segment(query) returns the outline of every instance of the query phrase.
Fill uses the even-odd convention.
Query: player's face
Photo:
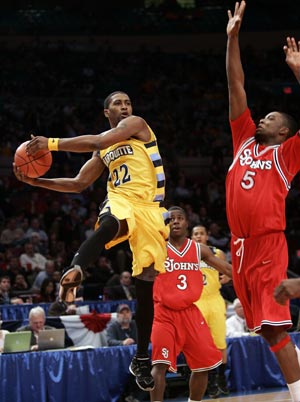
[[[112,96],[109,104],[108,109],[104,109],[104,113],[105,115],[109,120],[112,126],[115,127],[119,122],[127,117],[132,115],[132,107],[130,99],[127,94],[121,93],[117,93]]]
[[[193,240],[199,243],[206,244],[207,244],[208,239],[208,235],[206,229],[202,226],[197,226],[193,228],[192,233],[192,237],[191,235],[192,240]]]
[[[184,214],[182,212],[178,211],[172,211],[170,214],[170,224],[169,222],[170,228],[170,237],[172,238],[185,237],[187,234],[188,223],[186,218]]]
[[[278,112],[271,112],[259,121],[257,126],[255,138],[261,144],[280,144],[286,138],[279,134],[281,129],[284,127],[284,123],[282,115]]]

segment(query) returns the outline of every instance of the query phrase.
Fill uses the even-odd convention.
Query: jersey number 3
[[[179,274],[177,278],[180,283],[177,284],[177,288],[181,290],[185,290],[187,287],[187,280],[186,275],[181,274],[180,276]]]

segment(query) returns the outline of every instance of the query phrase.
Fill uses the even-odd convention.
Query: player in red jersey
[[[240,56],[239,39],[239,32],[246,4],[242,2],[235,5],[234,15],[228,10],[226,67],[229,93],[229,115],[232,133],[234,158],[226,179],[226,205],[228,222],[232,233],[231,246],[234,288],[244,308],[245,316],[249,329],[258,333],[268,342],[277,359],[290,391],[293,401],[300,401],[300,369],[295,348],[286,331],[292,324],[288,305],[278,305],[273,297],[274,289],[285,278],[288,264],[288,253],[285,235],[285,199],[290,188],[291,181],[300,169],[300,136],[293,118],[284,113],[276,111],[270,113],[260,120],[256,128],[247,104],[247,98],[244,86],[244,74]],[[299,81],[300,67],[300,53],[294,38],[287,38],[287,44],[284,48],[287,63]]]
[[[177,372],[176,363],[177,357],[182,350],[184,354],[188,365],[191,370],[190,387],[190,401],[201,401],[207,387],[208,371],[222,364],[222,354],[215,346],[209,329],[202,314],[194,303],[200,297],[203,287],[203,279],[200,267],[201,259],[221,272],[231,276],[231,265],[215,256],[208,246],[202,245],[187,237],[188,223],[185,211],[179,207],[173,207],[169,209],[170,219],[170,235],[167,247],[168,256],[165,265],[166,272],[158,275],[154,285],[154,320],[151,337],[152,345],[152,362],[153,366],[152,373],[155,383],[154,391],[151,391],[151,401],[162,401],[165,388],[165,377],[166,371]]]

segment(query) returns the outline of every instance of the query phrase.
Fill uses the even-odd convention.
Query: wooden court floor
[[[278,390],[266,391],[252,393],[236,394],[231,395],[227,397],[222,397],[213,399],[206,397],[202,400],[207,401],[209,400],[213,402],[291,402],[291,398],[289,393],[286,388],[279,388]],[[183,398],[168,399],[164,402],[186,402],[188,398],[187,397]]]
[[[289,392],[285,390],[281,390],[281,391],[272,392],[255,394],[239,395],[235,396],[231,396],[215,399],[210,399],[211,401],[218,402],[276,402],[290,402],[291,400]]]

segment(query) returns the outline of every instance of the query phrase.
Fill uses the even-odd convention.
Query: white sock
[[[300,400],[300,380],[297,381],[291,384],[287,384],[293,402],[299,402]]]
[[[203,402],[201,400],[199,401],[191,400],[189,397],[188,402]]]

